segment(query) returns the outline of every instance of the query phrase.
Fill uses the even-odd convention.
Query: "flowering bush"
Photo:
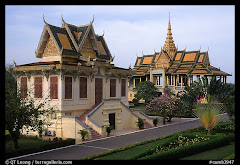
[[[186,136],[183,136],[181,133],[177,138],[177,139],[165,146],[156,146],[155,148],[151,149],[151,152],[147,155],[150,155],[161,152],[170,150],[171,149],[176,149],[180,147],[191,145],[204,141],[206,141],[210,139],[209,137],[205,137],[197,135],[193,138],[190,138]]]
[[[157,115],[155,114],[160,114],[163,118],[163,124],[165,124],[165,119],[166,119],[170,122],[171,122],[171,118],[175,115],[179,113],[181,109],[181,103],[179,98],[175,97],[168,97],[168,95],[162,95],[162,96],[155,98],[148,104],[146,106],[146,110],[149,114],[150,113]]]

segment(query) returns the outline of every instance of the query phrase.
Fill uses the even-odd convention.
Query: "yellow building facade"
[[[128,77],[131,76],[131,71],[128,69],[117,67],[113,64],[113,58],[108,47],[103,35],[98,35],[94,33],[93,21],[86,25],[76,26],[65,22],[62,17],[62,28],[49,24],[44,20],[44,27],[36,52],[36,57],[41,59],[41,62],[30,63],[21,65],[16,65],[14,69],[17,78],[18,88],[28,90],[22,90],[23,97],[32,97],[37,102],[48,96],[50,100],[45,106],[54,108],[55,112],[47,119],[49,124],[43,128],[51,135],[64,138],[69,138],[82,139],[78,132],[84,129],[88,131],[87,139],[96,139],[106,136],[106,127],[112,126],[114,130],[118,131],[129,128],[137,128],[136,122],[140,118],[147,121],[152,119],[146,116],[128,108]],[[31,132],[28,134],[36,134],[36,132]],[[27,91],[33,91],[28,94]]]
[[[210,63],[208,51],[202,52],[200,50],[192,51],[180,50],[176,47],[172,36],[170,18],[169,19],[168,28],[165,43],[160,52],[155,52],[149,55],[142,55],[141,57],[137,57],[133,70],[133,76],[129,79],[129,83],[128,100],[131,101],[134,97],[135,92],[133,90],[139,82],[144,81],[150,81],[154,83],[157,88],[160,96],[162,94],[163,90],[166,85],[175,93],[184,90],[185,85],[191,85],[195,81],[199,81],[199,78],[205,76],[209,83],[213,76],[220,80],[226,84],[227,76],[231,76],[231,75],[211,65]]]

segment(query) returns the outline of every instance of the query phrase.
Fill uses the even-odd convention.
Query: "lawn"
[[[35,138],[20,138],[18,141],[19,149],[35,148],[39,148],[41,146],[46,144],[50,144],[52,142],[46,141],[45,141]],[[12,141],[8,140],[10,141],[6,141],[5,144],[5,152],[11,152],[12,150]]]
[[[114,154],[104,156],[99,158],[98,160],[117,160],[115,159],[122,160],[128,160],[134,157],[135,156],[136,156],[143,153],[147,150],[148,150],[157,145],[158,145],[168,139],[163,139],[162,141],[161,139],[159,140],[145,144],[146,145],[142,145],[126,150],[125,150],[121,152],[113,153]]]
[[[21,136],[19,140],[18,138],[18,149],[14,150],[12,148],[12,141],[10,140],[5,140],[5,154],[6,158],[10,158],[28,154],[34,153],[51,149],[55,148],[62,147],[70,145],[75,144],[75,139],[66,139],[64,140],[56,138],[55,137],[53,141],[39,139],[38,137],[33,137]]]
[[[107,160],[118,160],[141,159],[172,159],[206,159],[210,160],[222,159],[234,153],[235,148],[234,146],[235,142],[234,137],[234,123],[230,122],[223,122],[217,126],[214,130],[211,135],[206,135],[206,131],[202,126],[197,128],[192,129],[183,131],[169,135],[165,137],[160,137],[156,139],[151,140],[128,146],[122,148],[109,151],[98,155],[94,155],[84,159]],[[164,147],[164,146],[168,147],[170,144],[174,144],[174,138],[179,141],[183,147],[178,147],[178,149],[170,148],[165,151],[154,153],[157,146]],[[194,143],[189,145],[185,145],[181,139],[179,140],[179,135],[182,135],[189,138],[189,140],[193,139]],[[208,138],[209,136],[209,140],[204,141],[200,141],[194,145],[196,139],[198,138]]]
[[[208,151],[202,152],[198,154],[182,158],[181,160],[209,160],[210,157],[212,161],[213,160],[222,160],[226,157],[230,155],[235,152],[235,142],[233,142],[228,145],[214,149]]]

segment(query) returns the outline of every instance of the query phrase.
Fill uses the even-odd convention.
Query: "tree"
[[[221,112],[222,112],[220,108],[213,103],[209,103],[209,104],[204,105],[204,107],[198,107],[197,110],[194,111],[194,116],[198,117],[200,120],[202,124],[207,131],[207,134],[210,134],[210,132],[220,121],[220,116]]]
[[[16,80],[14,76],[11,71],[11,68],[7,70],[5,70],[5,127],[9,132],[11,136],[11,138],[13,142],[13,149],[17,149],[18,147],[18,140],[20,136],[21,130],[23,129],[23,125],[26,129],[30,129],[33,131],[39,130],[45,123],[45,119],[52,113],[53,113],[53,109],[51,108],[45,108],[45,104],[50,100],[46,98],[40,101],[36,102],[33,98],[30,97],[24,98],[21,96],[21,92],[17,89],[17,85]]]
[[[181,99],[183,104],[183,109],[185,109],[185,115],[188,116],[192,113],[192,109],[196,108],[195,107],[197,96],[208,99],[207,100],[207,102],[211,102],[211,100],[218,100],[219,103],[224,103],[225,105],[230,107],[232,113],[230,114],[234,114],[235,102],[235,87],[232,83],[231,85],[226,83],[227,84],[222,83],[220,79],[217,80],[216,77],[213,77],[210,82],[211,83],[208,83],[206,78],[202,77],[197,83],[196,81],[190,86],[186,85],[184,91],[178,93],[178,95]]]
[[[139,83],[134,90],[138,93],[135,94],[135,98],[139,100],[141,99],[145,100],[145,103],[149,103],[154,97],[158,96],[157,87],[156,89],[155,84],[149,81],[143,81]]]
[[[163,124],[165,124],[165,121],[171,122],[172,117],[179,114],[181,111],[181,102],[179,98],[175,97],[170,97],[165,94],[159,97],[153,99],[150,103],[146,105],[146,110],[148,113],[152,113],[156,115],[159,114],[163,117]]]

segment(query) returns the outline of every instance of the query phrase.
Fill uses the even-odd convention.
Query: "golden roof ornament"
[[[44,13],[43,16],[43,20],[46,25],[47,23],[45,20]]]
[[[105,32],[103,29],[103,31],[102,38],[104,36]]]
[[[13,61],[15,68],[17,65],[14,59]]]
[[[91,22],[90,23],[92,24],[94,22],[95,16],[94,14],[93,17],[93,18]]]

